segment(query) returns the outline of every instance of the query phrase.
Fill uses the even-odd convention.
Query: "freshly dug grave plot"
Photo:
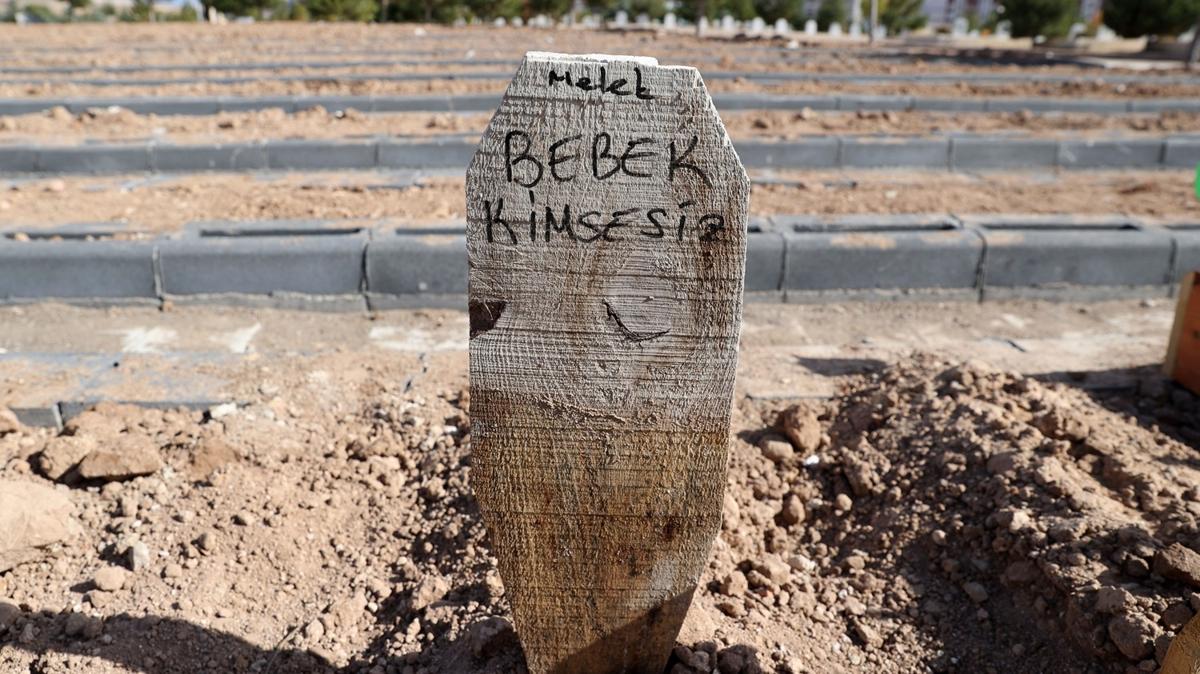
[[[209,82],[166,84],[154,86],[101,86],[47,82],[34,84],[0,84],[0,97],[13,98],[151,96],[185,96],[330,95],[389,95],[501,93],[508,81],[507,76],[494,79],[456,79],[452,76],[414,81],[343,80],[319,72],[318,79],[299,81],[267,80],[228,84]],[[963,83],[919,83],[897,82],[851,83],[831,81],[755,81],[743,78],[706,80],[706,85],[710,92],[791,94],[796,95],[822,95],[853,94],[943,97],[1023,96],[1076,97],[1115,99],[1189,98],[1200,96],[1200,84],[1158,83],[1148,76],[1145,81],[1131,84],[1116,84],[1090,80],[1055,83],[1025,82],[989,84],[970,83],[968,73]]]
[[[581,53],[634,48],[640,54],[657,58],[663,63],[684,62],[704,70],[757,73],[849,75],[960,75],[965,80],[975,76],[1011,75],[1016,77],[1048,75],[1086,79],[1098,79],[1119,73],[1064,66],[1025,67],[1010,65],[963,65],[948,61],[929,61],[899,57],[860,59],[820,50],[804,58],[787,50],[753,51],[717,47],[715,52],[692,48],[679,49],[667,40],[597,40],[585,33],[576,40],[563,37],[534,36],[532,40],[550,48],[563,48],[568,43],[573,51]],[[460,54],[418,56],[393,62],[361,63],[346,58],[343,65],[325,65],[314,68],[307,67],[304,59],[278,59],[269,67],[241,68],[254,62],[234,61],[226,68],[189,69],[189,63],[169,64],[154,63],[155,69],[107,71],[99,69],[88,72],[7,72],[0,68],[0,80],[35,80],[60,84],[86,84],[86,80],[130,80],[130,86],[144,86],[137,80],[146,80],[148,84],[164,79],[188,79],[203,80],[251,76],[267,80],[297,76],[317,75],[335,79],[351,75],[387,75],[409,73],[449,73],[494,72],[516,67],[525,51],[510,49],[505,52],[491,51],[488,57],[473,51]],[[1152,80],[1159,76],[1152,73],[1146,76]]]
[[[968,78],[958,83],[923,83],[883,82],[870,84],[823,82],[769,82],[738,79],[709,81],[705,84],[712,92],[768,93],[802,95],[820,95],[842,93],[934,97],[950,98],[961,97],[1030,97],[1126,99],[1191,98],[1200,95],[1200,84],[1186,84],[1159,82],[1149,79],[1135,83],[1111,83],[1095,80],[1050,82],[972,83]]]
[[[464,221],[463,180],[457,177],[425,177],[413,188],[408,180],[370,171],[297,174],[231,174],[223,173],[153,176],[66,177],[0,182],[0,212],[6,230],[37,231],[81,223],[105,223],[120,231],[155,233],[178,231],[190,222],[280,219],[361,219],[363,226],[384,228]],[[875,170],[854,172],[779,172],[770,176],[782,183],[752,185],[751,214],[957,213],[1110,214],[1186,219],[1200,216],[1200,204],[1194,196],[1194,174],[1187,171],[1123,171],[964,174],[943,172]]]
[[[356,110],[330,111],[319,106],[289,114],[278,108],[248,112],[228,112],[204,116],[177,116],[141,115],[124,108],[98,108],[75,114],[60,106],[43,113],[0,117],[0,143],[58,145],[100,140],[119,141],[153,139],[176,143],[230,142],[262,139],[311,138],[346,138],[370,136],[416,136],[482,132],[490,116],[486,113],[364,113]],[[865,111],[835,112],[806,109],[795,111],[765,111],[727,112],[721,118],[733,138],[796,139],[822,134],[863,134],[922,135],[952,133],[998,133],[1035,137],[1163,134],[1200,131],[1200,113],[1168,112],[1154,114],[1108,115],[1073,113],[1038,115],[1027,112],[970,113]]]
[[[789,39],[741,41],[718,36],[702,39],[687,31],[609,31],[574,28],[540,29],[484,26],[456,28],[394,24],[351,27],[317,24],[279,23],[250,26],[192,26],[161,24],[121,30],[95,25],[0,27],[5,47],[5,66],[12,68],[63,65],[117,66],[150,63],[157,65],[238,63],[256,60],[336,60],[338,50],[356,55],[359,60],[372,54],[403,57],[405,52],[413,53],[413,58],[494,57],[498,55],[519,59],[527,49],[569,50],[574,52],[635,53],[684,62],[699,59],[698,64],[769,71],[849,71],[865,73],[890,73],[899,69],[915,72],[1050,72],[1093,77],[1097,70],[1063,63],[1049,66],[961,63],[954,58],[961,50],[946,49],[944,54],[926,55],[928,46],[915,47],[913,55],[894,45],[885,50],[849,41],[828,43],[822,46],[801,45],[802,35],[791,35],[802,48],[788,48]],[[314,50],[301,50],[297,45],[318,45]],[[1134,72],[1114,68],[1105,72]]]
[[[1100,396],[995,370],[981,363],[950,363],[919,355],[868,375],[846,378],[836,398],[795,406],[738,403],[722,529],[669,668],[670,674],[846,671],[1077,672],[1153,671],[1174,631],[1200,608],[1200,553],[1194,552],[1200,513],[1199,400],[1142,371],[1138,390]],[[463,359],[429,361],[430,373],[405,386],[405,364],[383,362],[364,369],[347,354],[306,359],[285,371],[247,371],[243,408],[197,413],[105,406],[76,418],[62,434],[19,428],[0,437],[0,479],[23,490],[48,490],[52,474],[64,484],[46,503],[72,502],[80,527],[73,535],[67,506],[45,514],[68,538],[31,554],[41,558],[0,573],[0,665],[5,671],[300,672],[523,672],[504,597],[470,493],[470,428]]]

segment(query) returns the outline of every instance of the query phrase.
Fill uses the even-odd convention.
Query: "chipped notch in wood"
[[[469,336],[471,340],[493,329],[500,318],[508,303],[499,300],[485,301],[479,301],[471,300],[469,304]]]
[[[618,330],[628,342],[643,342],[653,340],[666,335],[671,331],[668,329],[652,332],[637,332],[627,327],[620,316],[606,299],[603,303],[606,309],[607,316],[614,321]]]

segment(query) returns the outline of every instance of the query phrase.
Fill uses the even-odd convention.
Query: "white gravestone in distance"
[[[532,674],[662,673],[720,526],[743,288],[749,182],[696,68],[659,66],[652,58],[596,55],[578,56],[530,52],[524,59],[480,143],[467,172],[472,448],[472,483]]]
[[[806,36],[814,36],[818,34],[818,23],[813,19],[809,19],[805,21],[804,32]]]

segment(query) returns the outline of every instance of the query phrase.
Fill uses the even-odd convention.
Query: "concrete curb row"
[[[1200,135],[1098,138],[1043,138],[963,135],[946,137],[912,137],[816,136],[794,141],[739,140],[734,143],[742,161],[748,168],[807,169],[862,169],[900,167],[935,170],[1122,169],[1192,168],[1200,162]],[[427,137],[338,140],[276,140],[210,144],[176,145],[151,142],[65,146],[17,145],[0,147],[0,173],[53,174],[281,170],[384,169],[465,169],[476,146],[476,136],[444,135]]]
[[[751,299],[810,301],[901,296],[985,299],[1013,296],[1064,298],[1170,295],[1177,280],[1188,271],[1200,268],[1200,222],[1145,222],[1125,217],[932,215],[778,216],[754,219],[749,233],[746,286]],[[202,226],[182,237],[141,240],[84,240],[82,232],[62,232],[64,240],[47,240],[44,232],[29,242],[0,237],[0,302],[19,303],[54,299],[90,303],[218,302],[328,310],[360,310],[371,308],[461,306],[466,290],[467,269],[464,226],[373,231],[360,222],[335,223],[275,222]]]
[[[208,410],[227,401],[209,400],[109,400],[96,398],[88,400],[68,400],[30,406],[15,405],[9,408],[23,425],[33,427],[52,428],[61,431],[65,423],[101,402],[108,402],[133,405],[144,408],[168,410],[173,410],[182,408],[194,411]]]
[[[500,94],[461,94],[457,95],[329,95],[233,97],[111,97],[0,99],[0,115],[18,115],[42,112],[61,106],[76,114],[95,108],[120,107],[139,114],[175,115],[202,115],[273,108],[294,112],[318,106],[331,110],[353,109],[364,112],[492,112],[500,101]],[[1111,115],[1176,111],[1200,111],[1200,99],[1121,99],[1022,97],[987,97],[953,98],[873,95],[836,95],[832,96],[717,93],[712,96],[719,110],[727,111],[748,110],[800,110],[804,108],[825,111],[871,111],[1006,112],[1025,110],[1036,113],[1074,112]]]
[[[1107,75],[1103,76],[953,72],[916,74],[870,74],[827,72],[702,71],[705,80],[738,80],[765,83],[794,82],[828,82],[860,86],[871,86],[891,84],[950,84],[968,82],[976,84],[998,84],[1035,83],[1046,84],[1089,83],[1108,85],[1156,83],[1162,85],[1192,84],[1196,80],[1190,76]],[[491,80],[507,81],[512,75],[511,70],[497,71],[363,74],[357,73],[277,75],[268,77],[254,76],[135,78],[62,78],[28,77],[0,78],[0,84],[21,85],[54,83],[78,86],[93,86],[156,87],[172,85],[231,85],[270,82],[327,82],[331,80],[347,82],[372,81]]]

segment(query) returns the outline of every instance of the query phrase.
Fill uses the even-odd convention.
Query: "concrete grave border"
[[[1200,162],[1200,136],[1189,134],[1144,137],[1048,138],[958,134],[946,136],[816,136],[793,141],[742,139],[734,143],[744,164],[750,168],[833,169],[913,168],[931,170],[1009,170],[1055,168],[1077,170],[1131,168],[1143,169],[1186,168]],[[0,174],[78,174],[260,170],[264,169],[311,170],[399,168],[418,169],[464,169],[478,138],[472,134],[448,134],[439,136],[322,140],[279,140],[181,145],[151,142],[58,146],[24,145],[0,146]]]
[[[865,299],[935,299],[986,300],[1015,296],[1066,299],[1170,295],[1182,273],[1200,267],[1200,220],[1162,222],[1114,216],[917,214],[828,216],[780,215],[752,219],[748,239],[746,290],[750,300],[801,302]],[[52,232],[32,229],[18,240],[13,235],[21,230],[0,231],[0,305],[54,300],[95,305],[164,302],[286,307],[325,311],[464,306],[467,271],[464,224],[437,224],[420,228],[379,228],[377,223],[358,221],[284,221],[196,223],[178,235],[118,241],[98,227],[65,228]]]
[[[60,106],[77,115],[94,108],[120,107],[141,114],[202,116],[226,112],[279,108],[287,112],[295,112],[316,106],[332,110],[354,109],[364,113],[381,112],[491,112],[499,103],[500,93],[446,95],[296,95],[164,97],[135,96],[23,98],[0,99],[0,115],[19,115],[43,112]],[[1108,115],[1153,114],[1165,111],[1200,111],[1200,99],[1113,99],[1045,97],[984,97],[956,98],[870,95],[866,94],[821,95],[788,95],[753,93],[717,93],[712,96],[719,110],[799,110],[852,111],[863,110],[882,111],[1009,112],[1025,110],[1038,114],[1076,112]]]

